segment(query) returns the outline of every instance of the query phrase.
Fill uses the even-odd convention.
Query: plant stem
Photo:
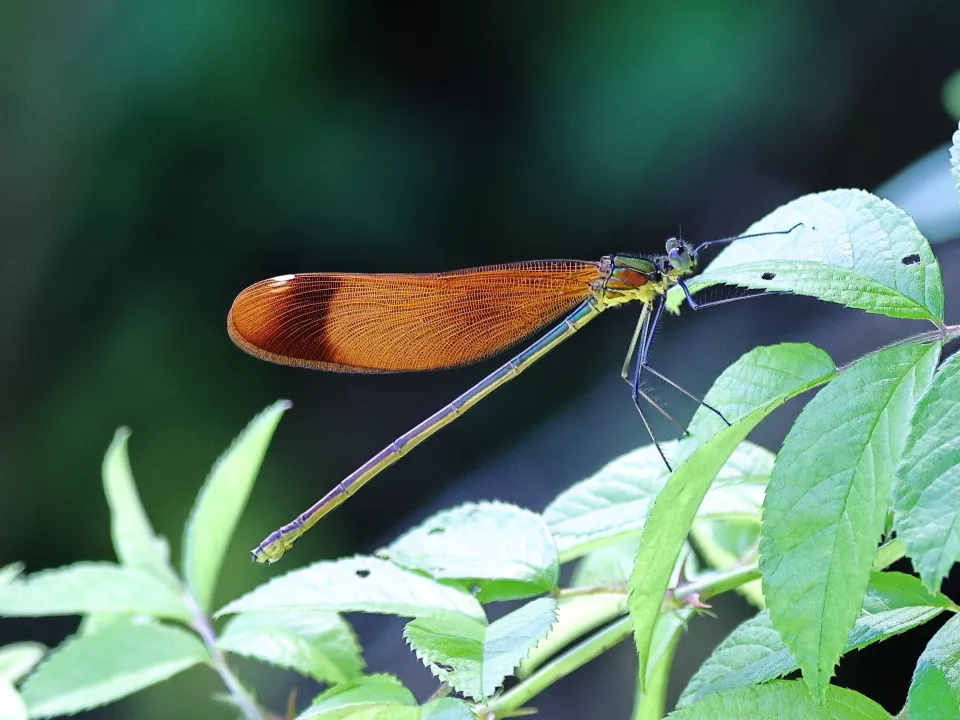
[[[212,659],[212,666],[221,678],[237,706],[247,720],[267,720],[267,717],[230,668],[223,653],[217,648],[215,633],[211,623],[205,613],[201,610],[192,596],[188,591],[184,595],[193,612],[192,626],[204,642]]]
[[[905,557],[907,552],[905,544],[901,540],[895,539],[881,545],[876,554],[873,566],[873,571],[880,571],[888,567],[899,560]]]
[[[648,665],[644,684],[646,689],[642,691],[639,674],[635,694],[635,706],[631,720],[658,720],[664,716],[668,682],[673,660],[677,645],[686,628],[688,620],[694,613],[693,608],[688,607],[662,614],[656,623],[651,644],[651,657]]]
[[[566,652],[554,658],[509,691],[486,704],[483,717],[492,720],[506,717],[555,682],[616,645],[632,633],[632,625],[629,616],[624,616],[581,642]],[[697,598],[703,600],[733,589],[761,577],[757,561],[725,571],[712,573],[707,577],[678,586],[670,592],[675,601]],[[874,565],[875,570],[882,570],[906,555],[905,545],[897,539],[880,546]],[[650,695],[646,700],[641,696],[634,718],[652,717],[649,713],[662,699]],[[610,587],[584,588],[574,595],[612,592]],[[664,664],[669,668],[672,651],[672,646]],[[567,596],[567,591],[561,590],[560,595]]]
[[[748,565],[738,566],[726,571],[714,572],[701,579],[678,586],[670,593],[675,600],[680,601],[696,596],[702,600],[734,589],[760,577],[760,572],[757,561]]]
[[[492,699],[486,707],[490,714],[484,717],[501,718],[510,712],[519,708],[550,685],[616,645],[631,635],[632,625],[629,617],[623,617],[547,663],[527,679],[499,697]]]
[[[580,587],[562,588],[556,591],[554,595],[557,599],[584,596],[610,594],[621,595],[627,593],[627,587],[624,583],[619,585],[609,585]]]

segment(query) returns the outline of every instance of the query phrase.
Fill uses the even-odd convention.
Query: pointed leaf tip
[[[185,528],[184,539],[183,574],[192,593],[203,610],[208,611],[212,604],[213,594],[229,542],[245,507],[268,446],[282,414],[292,405],[288,400],[281,400],[266,408],[252,420],[214,465],[198,496]]]
[[[145,570],[172,587],[178,587],[179,583],[169,563],[169,553],[166,541],[155,533],[144,510],[133,476],[128,455],[128,441],[131,434],[128,428],[122,427],[117,430],[104,458],[102,470],[104,490],[110,508],[112,541],[118,559],[123,565]]]

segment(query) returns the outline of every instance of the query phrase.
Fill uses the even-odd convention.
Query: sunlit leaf
[[[727,426],[713,413],[701,406],[690,425],[691,437],[681,443],[685,459],[676,469],[656,501],[644,527],[639,550],[630,583],[630,612],[633,623],[642,677],[645,673],[649,658],[651,638],[674,567],[701,502],[728,457],[758,423],[788,399],[829,379],[834,373],[834,366],[827,353],[805,343],[756,348],[731,366],[718,378],[705,401],[723,413],[731,424]]]
[[[607,545],[584,556],[577,564],[571,578],[571,587],[626,586],[633,568],[639,544],[639,536],[627,538],[611,545]]]
[[[477,701],[489,698],[544,636],[556,620],[556,601],[551,598],[539,598],[529,602],[491,624],[462,616],[431,617],[414,620],[407,624],[404,630],[404,636],[417,655],[440,680],[448,684],[460,693]]]
[[[960,355],[954,354],[940,368],[926,394],[918,403],[910,432],[897,469],[894,496],[895,524],[898,538],[905,543],[915,569],[929,588],[937,588],[960,556],[960,449],[956,443],[960,424]]]
[[[0,677],[0,720],[28,720],[28,711],[25,703],[20,695],[9,680]]]
[[[217,639],[217,646],[222,650],[258,659],[282,667],[293,669],[305,675],[330,684],[346,682],[360,676],[364,666],[360,645],[350,625],[336,613],[330,612],[258,612],[244,613],[231,618]]]
[[[455,613],[485,621],[485,614],[478,601],[469,593],[459,588],[448,586],[380,559],[360,556],[333,561],[320,562],[275,578],[229,604],[219,611],[218,615],[248,611],[320,611],[381,613],[415,617],[445,613]]]
[[[574,485],[559,495],[544,511],[543,516],[555,538],[564,562],[628,537],[639,535],[654,500],[666,482],[667,474],[662,460],[654,445],[648,445],[625,454],[607,464],[592,476]],[[744,442],[734,452],[718,475],[716,487],[711,490],[699,513],[700,517],[726,517],[742,508],[737,502],[737,491],[731,491],[732,486],[758,479],[766,480],[772,467],[772,454],[756,445]],[[676,452],[677,443],[663,443],[668,456]]]
[[[112,625],[119,622],[144,622],[149,620],[151,616],[140,614],[98,612],[85,615],[82,619],[79,627],[77,631],[77,635],[85,635],[92,634]]]
[[[43,657],[47,650],[46,646],[33,642],[20,642],[10,644],[0,647],[0,680],[15,684],[27,674]]]
[[[954,718],[960,715],[960,616],[954,616],[933,636],[918,660],[908,694],[908,707],[910,720],[939,720],[943,718]]]
[[[687,705],[712,693],[766,682],[798,669],[797,662],[772,625],[768,612],[764,611],[738,625],[715,649],[694,675],[681,695],[678,705]],[[917,577],[895,572],[880,572],[871,574],[870,586],[863,602],[861,614],[847,640],[844,652],[862,648],[918,626],[932,619],[951,606],[950,600],[941,594],[927,592]]]
[[[698,553],[710,567],[719,570],[728,570],[756,558],[760,533],[760,520],[744,520],[733,518],[714,520],[696,520],[691,531],[691,537]],[[760,580],[756,579],[737,586],[735,590],[757,608],[765,607]]]
[[[744,234],[785,231],[798,223],[804,224],[789,233],[739,240],[726,247],[707,268],[687,283],[692,292],[718,284],[812,296],[822,300],[893,317],[941,321],[943,317],[943,290],[939,265],[926,239],[909,216],[890,202],[860,190],[833,190],[804,196],[779,208],[747,229]],[[677,309],[683,300],[682,290],[675,288],[671,291],[670,306]]]
[[[739,446],[723,469],[698,510],[697,519],[691,530],[691,538],[699,554],[711,568],[725,570],[755,559],[759,540],[760,520],[766,486],[773,468],[775,454],[764,448],[745,442]],[[736,591],[759,609],[765,606],[759,579],[736,586]],[[737,459],[747,460],[748,464],[739,466],[739,472],[728,482],[726,476],[731,464]],[[748,447],[750,452],[742,453]]]
[[[453,698],[442,698],[427,703],[422,706],[420,718],[414,720],[476,720],[476,715],[469,704],[461,700]]]
[[[824,698],[815,698],[802,683],[797,681],[775,681],[760,686],[744,687],[713,694],[698,702],[671,713],[668,717],[672,720],[717,720],[721,718],[735,718],[739,720],[769,720],[777,718],[787,720],[890,720],[889,714],[876,702],[854,691],[834,686],[828,686]]]
[[[106,613],[140,613],[161,618],[191,620],[192,612],[182,596],[175,593],[167,584],[148,572],[107,563],[77,563],[62,568],[35,573],[0,586],[0,616],[37,616]]]
[[[183,543],[183,574],[188,586],[202,609],[210,610],[213,594],[227,547],[248,499],[271,438],[283,412],[292,405],[287,401],[278,401],[256,416],[214,465],[198,496],[185,528]]]
[[[178,587],[179,583],[169,564],[169,549],[165,540],[155,534],[143,507],[133,477],[128,457],[127,444],[130,434],[127,428],[119,428],[104,458],[102,471],[104,488],[111,514],[111,531],[114,549],[121,564],[149,572],[173,587]]]
[[[559,577],[557,546],[546,524],[539,514],[513,505],[497,502],[470,503],[436,514],[402,536],[380,555],[406,568],[419,570],[439,580],[457,580],[466,588],[474,588],[478,599],[482,602],[530,597],[555,590]]]
[[[393,710],[405,707],[416,707],[416,701],[412,693],[397,679],[391,675],[379,674],[361,677],[354,681],[334,686],[315,698],[309,707],[297,716],[296,720],[373,720],[377,718],[395,718]],[[398,715],[402,720],[406,720],[406,716]]]
[[[931,381],[940,346],[902,345],[869,355],[844,371],[807,404],[785,440],[767,490],[760,545],[760,563],[764,593],[773,623],[798,661],[812,692],[819,697],[824,692],[859,611],[891,500],[894,470],[906,440],[915,405]]]
[[[577,564],[569,584],[574,588],[592,590],[589,594],[560,597],[557,607],[557,620],[545,638],[532,649],[515,673],[518,678],[523,679],[550,658],[579,638],[621,616],[627,612],[626,588],[639,544],[639,537],[630,537],[612,545],[607,545],[585,556]]]
[[[169,678],[188,668],[209,661],[209,656],[202,642],[192,633],[179,628],[155,623],[143,624],[120,623],[96,633],[85,636],[74,636],[49,654],[47,658],[23,684],[22,694],[32,717],[50,717],[79,712],[111,702]]]
[[[22,574],[24,567],[22,563],[13,563],[0,568],[0,588],[9,583]]]

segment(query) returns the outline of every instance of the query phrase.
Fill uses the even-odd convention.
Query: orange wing
[[[600,277],[599,263],[565,260],[524,262],[434,274],[373,274],[313,273],[281,276],[252,285],[237,296],[228,316],[228,331],[235,344],[258,358],[284,364],[344,372],[377,373],[437,369],[472,363],[490,357],[531,334],[577,305],[591,293],[590,282]]]

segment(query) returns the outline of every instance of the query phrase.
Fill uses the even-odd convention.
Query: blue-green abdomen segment
[[[310,508],[295,519],[269,535],[252,553],[254,562],[272,563],[280,559],[309,528],[355,493],[366,483],[430,436],[465,412],[487,395],[516,376],[570,336],[605,309],[596,297],[591,295],[562,321],[534,343],[457,398],[387,446],[341,482]]]

